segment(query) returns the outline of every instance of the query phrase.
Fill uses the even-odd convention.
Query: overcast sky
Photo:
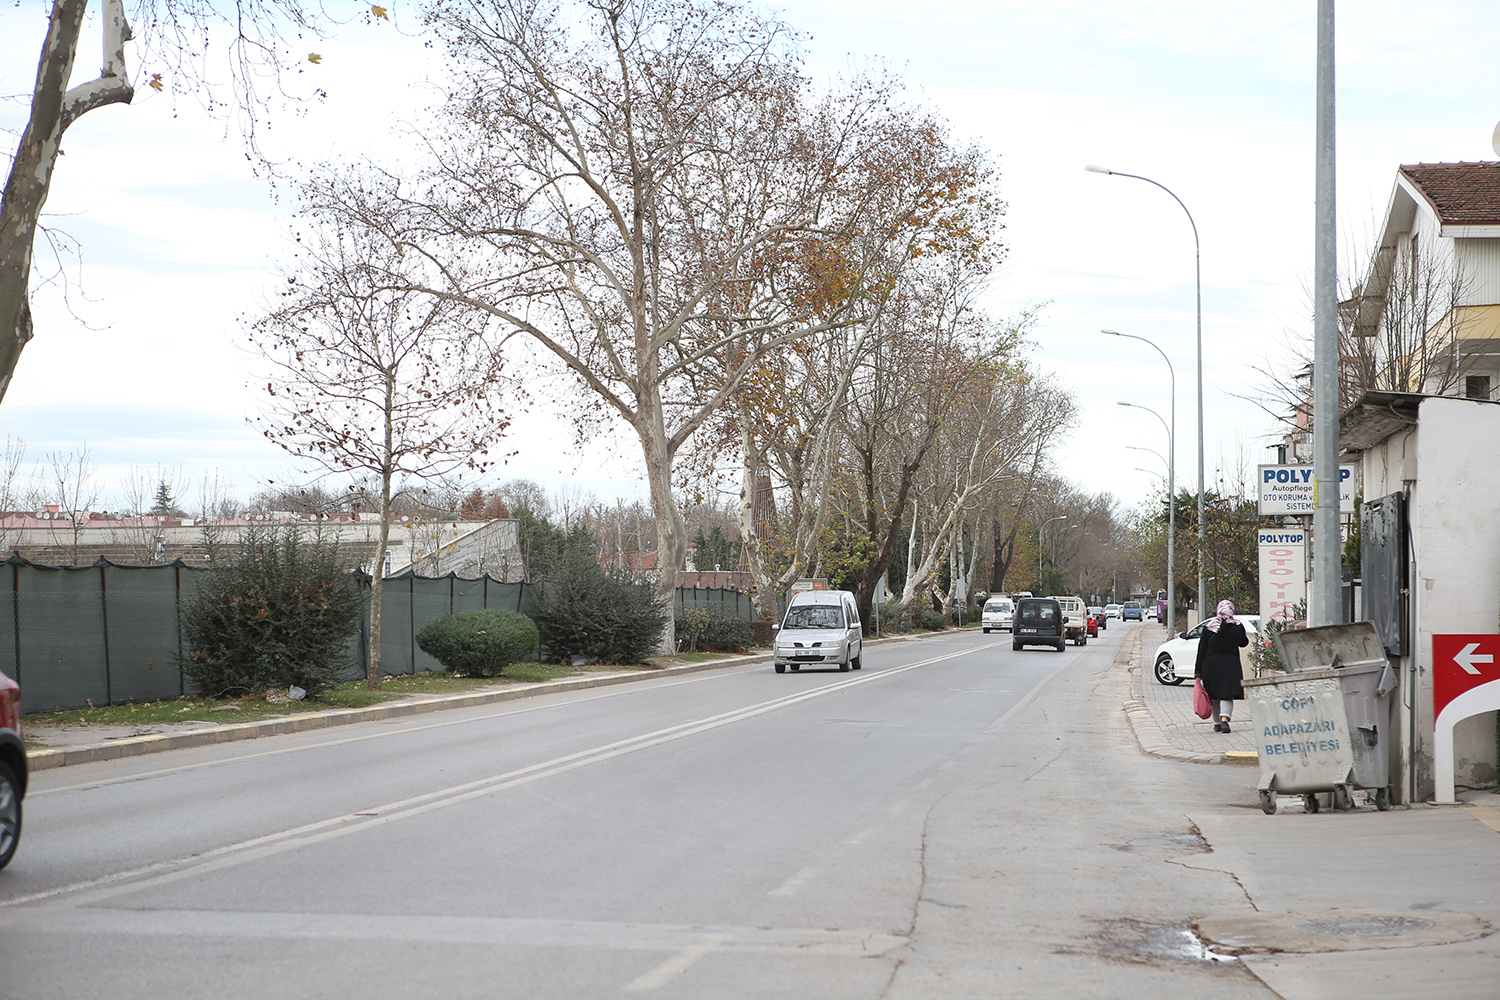
[[[1091,491],[1108,491],[1128,507],[1148,497],[1164,464],[1128,443],[1166,453],[1166,435],[1150,414],[1116,405],[1121,399],[1170,414],[1166,365],[1147,345],[1099,334],[1105,327],[1150,338],[1170,356],[1177,375],[1177,482],[1192,488],[1197,479],[1192,229],[1175,202],[1148,183],[1083,172],[1089,162],[1148,177],[1172,189],[1194,215],[1202,247],[1205,431],[1208,480],[1236,481],[1258,462],[1272,461],[1273,424],[1256,405],[1234,397],[1272,395],[1256,368],[1272,364],[1311,327],[1315,6],[1314,0],[1263,0],[1259,3],[1024,0],[914,3],[801,2],[781,8],[785,20],[807,33],[808,68],[816,79],[879,61],[902,73],[914,91],[949,118],[955,133],[993,150],[1007,202],[1006,259],[988,299],[1000,316],[1045,303],[1032,356],[1076,391],[1082,419],[1056,454],[1060,471]],[[58,284],[35,289],[36,332],[0,411],[0,433],[24,439],[31,461],[88,445],[110,505],[128,468],[182,470],[187,481],[215,472],[247,496],[259,482],[297,478],[286,458],[245,424],[262,403],[239,344],[287,255],[290,200],[253,175],[233,127],[141,86],[143,67],[136,62],[136,104],[93,111],[71,126],[48,206],[49,224],[79,241],[84,254],[65,308]],[[1491,0],[1365,1],[1341,5],[1338,27],[1338,147],[1341,253],[1362,245],[1385,206],[1400,163],[1489,159],[1500,100],[1492,59],[1500,37],[1500,10]],[[330,94],[302,116],[276,118],[268,137],[271,150],[293,160],[367,156],[385,163],[401,156],[403,123],[420,121],[442,66],[418,39],[397,32],[411,12],[389,3],[396,24],[352,25],[334,38],[308,45],[323,57],[302,74]],[[522,419],[506,449],[519,452],[493,480],[521,476],[610,496],[640,496],[633,437],[617,437],[617,455],[573,452],[564,416],[547,412]],[[0,9],[0,95],[30,91],[47,8],[36,0]],[[0,125],[18,129],[24,106],[0,103]],[[99,43],[88,34],[79,72],[92,74]]]

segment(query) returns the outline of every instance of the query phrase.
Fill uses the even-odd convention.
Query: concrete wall
[[[1419,729],[1427,738],[1432,732],[1431,648],[1433,634],[1500,632],[1500,405],[1454,398],[1429,398],[1420,403],[1418,427],[1419,492],[1411,513],[1416,558],[1411,586],[1416,597],[1416,649],[1423,686]],[[1496,784],[1495,715],[1490,713],[1465,720],[1455,730],[1455,777],[1460,785],[1483,786]]]
[[[1403,746],[1417,757],[1415,799],[1425,799],[1433,792],[1432,743],[1434,721],[1432,683],[1432,635],[1500,632],[1500,405],[1452,397],[1434,397],[1421,400],[1417,428],[1394,435],[1363,454],[1364,499],[1371,500],[1410,488],[1408,509],[1413,555],[1409,582],[1414,625],[1410,633],[1411,655],[1401,659],[1403,678],[1409,678],[1412,655],[1416,665],[1416,746],[1406,746],[1411,698],[1403,683],[1400,710]],[[1487,786],[1496,784],[1496,720],[1493,712],[1467,719],[1455,729],[1455,777],[1459,785]]]

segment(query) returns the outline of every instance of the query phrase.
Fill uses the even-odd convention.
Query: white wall
[[[1432,736],[1431,635],[1500,632],[1500,404],[1435,396],[1421,401],[1415,445],[1420,469],[1410,511],[1416,559],[1411,569],[1417,628],[1414,638],[1422,685],[1418,730],[1425,742]],[[1496,781],[1495,715],[1489,714],[1465,720],[1455,730],[1456,781],[1461,785],[1493,785]],[[1418,783],[1423,796],[1432,787],[1430,770]]]

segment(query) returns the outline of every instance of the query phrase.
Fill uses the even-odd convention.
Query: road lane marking
[[[783,898],[793,896],[801,887],[804,883],[818,875],[820,870],[812,867],[808,867],[801,870],[776,888],[766,893],[770,897],[778,897]]]
[[[402,735],[511,717],[560,707],[555,702],[510,708],[481,715],[450,719],[417,726],[409,726],[295,746],[284,747],[189,764],[161,768],[113,778],[104,778],[51,788],[28,790],[27,798],[79,790],[111,786],[163,776],[252,761],[264,758],[304,752]],[[627,685],[621,688],[592,689],[598,693],[568,700],[564,705],[578,705],[642,692],[639,688]],[[714,675],[703,674],[674,680],[658,680],[651,684],[651,691],[714,679]],[[243,742],[225,744],[211,744],[186,749],[211,749],[246,746]],[[370,722],[399,725],[404,721],[398,717]],[[330,731],[322,729],[282,735],[316,735]],[[139,757],[119,757],[102,763],[136,761]],[[570,692],[544,692],[548,695],[564,695]]]
[[[75,909],[41,918],[27,929],[41,932],[86,936],[106,934],[143,938],[161,937],[340,943],[361,941],[424,942],[502,947],[550,947],[659,953],[675,957],[712,939],[717,950],[734,953],[767,954],[794,952],[832,957],[880,957],[908,943],[904,935],[865,928],[767,927],[700,925],[527,917],[493,917],[456,915],[172,909],[99,909]]]
[[[1071,663],[1065,662],[1055,667],[1051,670],[1019,700],[986,729],[986,733],[993,733],[1026,707],[1054,677]]]
[[[720,947],[727,939],[726,935],[712,934],[705,936],[704,940],[687,948],[672,956],[651,970],[635,979],[623,988],[628,992],[643,992],[658,989],[679,976],[704,956]]]
[[[585,750],[491,776],[348,813],[211,849],[202,853],[48,889],[0,901],[0,928],[27,918],[27,907],[37,903],[42,911],[83,906],[146,888],[251,862],[417,816],[694,735],[933,664],[971,655],[977,649],[968,648],[837,682]]]

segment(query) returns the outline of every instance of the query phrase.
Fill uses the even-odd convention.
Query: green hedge
[[[356,579],[342,557],[336,542],[300,528],[256,527],[249,528],[240,541],[210,572],[200,587],[183,601],[181,620],[185,650],[181,665],[196,692],[210,697],[296,685],[313,692],[342,680],[352,665],[349,640],[357,633],[364,600]]]
[[[417,633],[416,640],[420,648],[451,670],[469,676],[499,676],[507,665],[530,658],[536,651],[539,643],[539,631],[530,618],[517,612],[495,609],[487,609],[445,615],[431,620]]]
[[[640,663],[655,652],[671,619],[669,605],[648,582],[634,580],[622,574],[606,574],[589,551],[570,552],[551,577],[540,584],[531,614],[539,630],[544,653],[552,662],[579,657],[617,663]]]
[[[719,651],[744,651],[755,643],[751,623],[740,617],[715,608],[692,608],[676,621],[676,634],[679,647],[694,651],[700,649]]]

